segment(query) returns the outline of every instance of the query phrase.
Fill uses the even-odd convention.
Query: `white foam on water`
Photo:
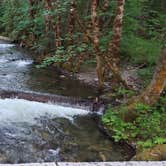
[[[8,48],[16,46],[13,44],[0,44],[0,48]]]
[[[8,62],[8,60],[4,58],[1,58],[0,61],[0,63],[4,63]]]
[[[16,60],[16,65],[20,67],[22,67],[32,64],[34,62],[31,60],[18,60],[17,62]]]
[[[14,76],[10,74],[6,74],[8,75],[0,75],[0,78],[4,78],[9,79],[14,78]]]
[[[66,107],[63,106],[50,104],[46,103],[42,103],[24,100],[22,99],[0,99],[0,124],[6,125],[5,124],[25,122],[31,124],[37,124],[37,122],[36,118],[40,118],[41,117],[46,116],[51,119],[53,118],[60,117],[66,118],[70,120],[73,120],[73,117],[77,115],[86,115],[90,112],[89,111],[81,109],[76,108]]]

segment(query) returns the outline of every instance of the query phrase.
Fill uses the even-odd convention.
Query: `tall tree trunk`
[[[103,2],[102,11],[105,12],[106,12],[109,6],[109,0],[104,0]]]
[[[102,6],[101,10],[103,14],[106,13],[109,7],[109,0],[104,0]],[[101,15],[100,22],[100,28],[102,28],[103,27],[106,20],[106,18],[102,16]]]
[[[34,20],[36,12],[34,8],[35,2],[35,0],[29,0],[30,8],[30,16],[31,20]]]
[[[119,56],[120,49],[120,45],[122,36],[123,22],[124,12],[125,0],[117,0],[118,5],[117,14],[114,21],[113,30],[113,37],[111,42],[110,42],[108,50],[108,54],[110,55],[111,61],[112,63],[113,61],[113,66],[119,66],[120,56],[119,58],[120,54]]]
[[[46,25],[46,35],[48,38],[49,41],[49,36],[50,26],[52,27],[55,33],[55,48],[61,47],[62,43],[61,42],[61,16],[59,11],[58,10],[59,10],[61,6],[61,2],[58,0],[56,1],[56,5],[57,5],[55,8],[55,2],[52,0],[45,0],[45,7],[48,12],[46,16],[45,15]],[[53,15],[54,10],[56,10],[58,11],[57,18]]]
[[[100,55],[99,40],[99,35],[100,31],[99,26],[99,21],[97,13],[98,6],[99,4],[99,0],[92,0],[92,7],[91,11],[92,9],[91,13],[92,17],[93,38],[94,47],[96,55],[97,64],[97,68],[96,68],[98,76],[99,86],[101,88],[102,88],[104,83],[103,76],[102,60],[103,59],[101,53]]]
[[[126,121],[133,120],[136,116],[137,112],[135,111],[134,111],[137,104],[140,103],[148,105],[154,105],[158,100],[166,85],[166,48],[165,48],[162,53],[162,54],[160,58],[154,74],[151,82],[147,88],[138,96],[132,100],[130,102],[128,106],[128,112],[125,114],[124,119],[128,120]]]
[[[120,44],[122,36],[123,21],[124,13],[125,0],[117,0],[117,14],[114,21],[113,28],[113,37],[110,43],[109,44],[108,52],[107,57],[106,73],[106,77],[109,77],[109,74],[111,69],[109,63],[111,63],[113,68],[118,72],[119,72],[120,58],[119,51],[120,53]]]
[[[73,43],[73,38],[75,26],[75,15],[76,7],[75,0],[71,0],[70,6],[70,10],[69,23],[69,38],[68,45],[72,45]]]
[[[59,1],[54,2],[56,1],[53,0],[45,0],[45,2],[46,8],[48,12],[45,19],[46,19],[46,35],[48,39],[49,42],[50,38],[49,33],[51,26],[54,31],[55,35],[55,47],[56,49],[61,46],[61,40],[60,36],[61,38],[60,29],[61,18],[58,11],[57,18],[53,15],[54,10],[58,10],[60,6],[59,7],[60,3]],[[54,5],[56,4],[57,6]]]
[[[98,73],[98,78],[101,77],[101,79],[99,80],[101,80],[99,84],[103,85],[104,83],[104,73],[102,67],[102,61],[104,60],[107,64],[109,68],[112,72],[113,76],[118,80],[118,83],[122,84],[124,86],[128,89],[131,89],[131,87],[129,87],[126,81],[126,80],[123,79],[119,70],[115,69],[112,64],[110,60],[108,55],[107,54],[103,54],[99,46],[99,32],[98,34],[99,30],[99,23],[98,23],[99,21],[97,20],[97,29],[96,26],[96,20],[94,18],[92,19],[92,23],[93,27],[92,27],[94,31],[92,32],[95,34],[97,34],[97,36],[95,40],[94,39],[94,38],[89,32],[86,27],[81,20],[77,12],[76,13],[76,20],[81,29],[81,30],[86,36],[88,40],[92,43],[94,48],[95,48],[97,57],[98,58],[97,63],[98,61],[98,66],[97,68],[99,72]],[[93,15],[91,16],[93,17]],[[96,13],[97,15],[97,12]]]
[[[59,11],[58,12],[56,23],[55,34],[56,32],[56,43],[55,41],[56,48],[63,46],[62,45],[61,29],[61,15]],[[61,4],[60,0],[57,0],[57,9],[58,11],[61,7]]]
[[[50,25],[52,21],[51,22],[51,17],[50,12],[52,11],[51,6],[52,0],[45,0],[45,8],[46,12],[45,17],[45,31],[48,44],[49,43],[49,39]],[[49,44],[47,45],[49,46]]]
[[[31,27],[30,40],[32,44],[34,43],[35,39],[35,35],[33,31],[34,29],[34,21],[36,12],[35,7],[36,3],[35,0],[29,0],[30,7],[29,11],[30,9],[30,14],[29,15],[31,23]]]

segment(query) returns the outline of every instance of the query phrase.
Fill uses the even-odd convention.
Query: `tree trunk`
[[[99,26],[99,21],[97,13],[98,6],[99,4],[99,0],[92,0],[92,10],[91,8],[92,12],[91,10],[92,18],[93,38],[94,47],[96,55],[97,64],[97,68],[96,68],[98,76],[99,86],[101,88],[102,88],[104,83],[103,76],[102,61],[103,57],[102,59],[102,55],[97,51],[100,50],[99,45],[100,45],[99,42],[99,35],[100,31]]]
[[[110,54],[111,59],[112,57],[112,62],[116,64],[115,65],[119,65],[120,57],[119,58],[120,46],[122,36],[123,22],[124,12],[125,0],[118,0],[118,5],[117,14],[114,21],[113,30],[113,38],[109,45],[108,54]],[[112,65],[114,66],[114,64]]]
[[[58,12],[57,16],[56,25],[55,31],[56,35],[56,44],[55,42],[56,48],[57,48],[62,46],[62,42],[61,39],[62,41],[61,32],[61,15],[59,11]],[[61,4],[60,0],[57,0],[57,10],[59,10],[61,8]]]
[[[29,0],[30,8],[30,16],[31,20],[34,20],[35,16],[35,12],[36,13],[34,8],[35,2],[34,0]]]
[[[60,26],[61,22],[61,17],[59,13],[59,11],[56,13],[58,13],[57,15],[57,19],[53,14],[54,10],[58,10],[59,10],[61,5],[59,0],[56,2],[57,6],[56,8],[54,4],[55,2],[52,0],[45,0],[45,7],[48,12],[48,15],[47,13],[45,20],[46,18],[46,33],[48,37],[48,41],[49,40],[49,36],[50,26],[52,27],[55,33],[55,48],[58,49],[56,48],[61,47],[62,43],[61,45],[61,30],[60,32],[61,24]]]
[[[109,0],[104,0],[102,5],[101,10],[103,14],[106,13],[109,7]],[[100,28],[104,28],[103,27],[106,21],[106,18],[102,16],[101,15],[100,22]]]
[[[124,13],[125,0],[117,0],[117,6],[118,4],[117,10],[117,14],[114,20],[113,29],[113,37],[110,43],[109,42],[109,46],[107,56],[106,74],[106,79],[107,77],[108,79],[111,68],[109,64],[109,63],[113,64],[111,66],[118,72],[120,72],[119,66],[120,64],[120,54],[119,56],[120,48],[120,44],[122,36],[123,21]]]
[[[52,0],[45,0],[45,8],[46,12],[45,17],[45,31],[48,44],[48,48],[50,48],[49,39],[50,25],[52,21],[51,20],[50,12],[52,11],[51,6]]]
[[[128,86],[127,82],[122,77],[120,71],[113,67],[113,66],[107,55],[108,54],[103,54],[99,46],[99,40],[99,36],[97,36],[98,39],[96,40],[94,40],[94,38],[89,32],[82,22],[77,12],[76,13],[76,20],[81,29],[81,30],[86,36],[88,40],[92,43],[94,48],[95,48],[96,52],[96,56],[97,54],[99,58],[98,61],[98,68],[99,68],[101,72],[98,73],[99,76],[98,77],[101,75],[102,80],[100,84],[104,84],[104,72],[102,68],[102,67],[99,62],[102,62],[103,60],[108,63],[107,64],[109,68],[112,72],[113,76],[118,80],[118,84],[120,84],[120,83],[125,87],[128,89],[132,89],[132,88]],[[95,20],[93,17],[92,21],[93,19],[93,23],[94,25]],[[96,23],[94,26],[93,24],[93,28],[96,27]],[[97,20],[97,26],[98,24],[99,26],[98,22]],[[96,32],[100,31],[98,30],[98,28]],[[99,35],[99,33],[96,34]],[[95,29],[94,30],[95,32]]]
[[[73,37],[75,26],[75,15],[76,7],[75,0],[71,0],[70,6],[70,10],[69,23],[69,38],[68,45],[72,45],[73,43]]]
[[[160,58],[154,74],[151,82],[147,88],[138,96],[129,102],[128,109],[128,111],[124,117],[125,120],[129,121],[135,119],[136,115],[137,117],[137,113],[138,112],[134,111],[137,104],[140,103],[152,106],[153,105],[157,102],[166,85],[166,48],[165,48],[162,53],[161,58]]]
[[[109,6],[109,0],[104,0],[103,2],[102,11],[105,12],[106,12]]]
[[[34,8],[36,4],[35,1],[36,0],[29,0],[30,7],[29,11],[30,10],[29,12],[31,13],[29,15],[31,23],[31,27],[30,40],[32,44],[34,43],[35,39],[35,35],[33,31],[34,29],[34,22],[36,11]]]

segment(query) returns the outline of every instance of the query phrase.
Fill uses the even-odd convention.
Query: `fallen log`
[[[10,98],[14,99],[14,98],[27,100],[32,101],[40,102],[45,103],[60,104],[58,105],[69,106],[75,108],[80,108],[88,110],[94,112],[102,112],[105,110],[105,106],[104,103],[100,102],[97,102],[97,103],[92,100],[81,99],[79,98],[69,97],[58,95],[54,95],[45,93],[41,93],[28,91],[18,91],[8,90],[0,89],[0,98],[3,99]]]

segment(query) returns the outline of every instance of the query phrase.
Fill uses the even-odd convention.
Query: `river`
[[[121,146],[112,142],[112,141],[99,130],[97,123],[98,115],[93,114],[86,108],[80,108],[70,107],[49,103],[42,103],[24,100],[22,99],[0,99],[0,163],[20,163],[41,162],[64,161],[112,161],[127,160],[129,156],[127,151]],[[12,44],[0,41],[0,89],[11,90],[18,90],[62,95],[75,97],[88,98],[95,96],[96,90],[74,79],[64,77],[57,74],[53,70],[47,69],[37,69],[34,64],[27,51]]]

